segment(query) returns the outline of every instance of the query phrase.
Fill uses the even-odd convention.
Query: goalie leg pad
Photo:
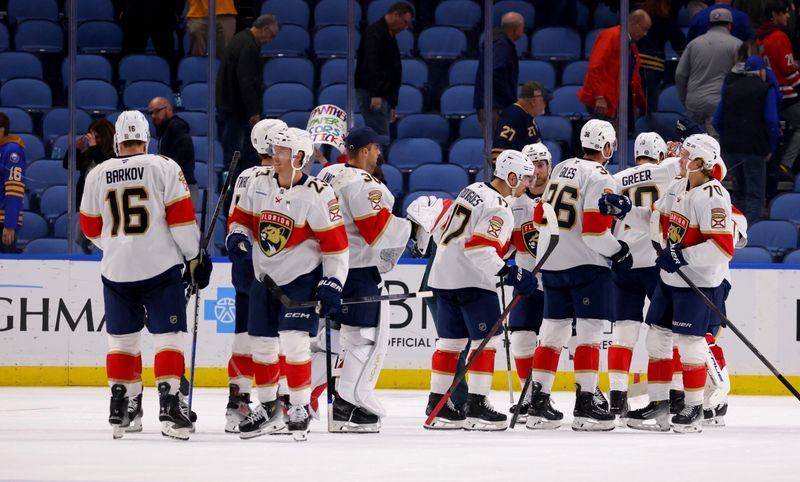
[[[185,332],[170,332],[172,333],[156,334],[152,334],[155,353],[154,368],[156,383],[165,382],[169,383],[169,394],[177,394],[180,387],[180,381],[185,372],[185,364],[183,350]]]
[[[279,342],[277,337],[252,336],[251,341],[251,345],[255,382],[260,402],[265,403],[274,401],[277,397],[279,371],[278,356],[280,347]]]
[[[289,330],[291,331],[281,331],[279,335],[281,348],[285,356],[286,364],[286,375],[291,405],[304,406],[310,404],[311,386],[311,372],[310,339],[307,331]]]
[[[107,353],[106,362],[107,375],[109,386],[116,384],[122,384],[126,390],[126,397],[134,398],[142,392],[141,372],[142,368],[140,346],[141,331],[124,335],[108,335],[108,342],[109,348]]]

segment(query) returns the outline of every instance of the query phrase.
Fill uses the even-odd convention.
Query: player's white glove
[[[407,219],[413,223],[412,234],[412,238],[415,244],[415,250],[420,256],[424,256],[427,251],[433,229],[437,220],[439,219],[444,208],[444,201],[434,196],[420,196],[411,203],[407,210]]]

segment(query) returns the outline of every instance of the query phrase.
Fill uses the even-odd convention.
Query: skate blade
[[[668,415],[658,416],[656,419],[646,419],[644,420],[628,418],[626,424],[628,428],[645,431],[662,432],[668,432],[670,429],[670,424],[668,420]]]
[[[572,424],[572,429],[575,431],[583,431],[587,432],[598,431],[613,431],[616,425],[616,419],[601,421],[586,417],[575,417]]]
[[[276,431],[270,433],[269,435],[291,435],[291,433],[288,429],[288,428],[284,423],[284,426],[280,429]]]
[[[125,426],[125,432],[128,433],[138,433],[142,432],[142,426],[141,419],[136,418],[126,428]]]
[[[471,417],[467,417],[463,425],[464,430],[471,431],[505,431],[508,427],[508,422],[504,420],[502,421],[493,422]]]
[[[123,438],[124,435],[126,431],[124,426],[119,425],[112,425],[112,436],[114,440]]]
[[[163,436],[179,440],[189,440],[190,434],[190,427],[176,427],[172,422],[164,421],[160,423],[162,423],[161,432]]]
[[[272,434],[276,432],[285,428],[285,423],[282,421],[278,421],[257,430],[250,432],[242,432],[240,431],[239,435],[241,439],[245,440],[254,438],[265,435]]]
[[[532,430],[556,430],[561,426],[562,422],[561,420],[548,420],[541,417],[535,417],[529,416],[525,425],[527,429]]]
[[[714,418],[705,420],[703,422],[703,426],[711,428],[721,428],[726,426],[725,422],[724,417],[719,417],[719,416]]]
[[[329,432],[334,433],[379,433],[380,429],[380,423],[370,424],[355,424],[343,421],[332,421]]]
[[[672,424],[672,430],[677,433],[685,434],[692,433],[702,433],[702,423],[698,423],[694,424]]]
[[[444,419],[437,417],[429,424],[423,424],[423,428],[431,430],[459,430],[463,428],[466,420],[458,420],[456,421]]]
[[[310,431],[309,429],[304,429],[306,430],[300,430],[292,431],[290,432],[294,440],[298,442],[307,441],[308,435]]]
[[[628,417],[618,417],[616,420],[616,426],[620,428],[627,428]]]
[[[224,428],[225,433],[234,434],[240,433],[239,428],[239,422],[234,422],[230,421],[226,423],[225,430]]]

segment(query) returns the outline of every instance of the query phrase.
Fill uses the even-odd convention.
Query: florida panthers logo
[[[529,221],[521,225],[521,235],[526,248],[528,252],[531,256],[536,256],[536,250],[539,239],[539,231],[535,227],[533,221]]]
[[[685,217],[678,213],[672,211],[669,218],[668,239],[671,244],[675,244],[681,242],[687,232],[689,225],[689,220]]]
[[[260,217],[258,238],[260,247],[262,251],[268,258],[276,255],[284,249],[290,238],[294,225],[294,220],[282,214],[270,211],[262,211]]]

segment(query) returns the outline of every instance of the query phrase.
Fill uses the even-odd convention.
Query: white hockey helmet
[[[686,149],[688,160],[702,159],[703,163],[701,169],[705,170],[710,172],[712,177],[720,181],[723,179],[727,171],[720,154],[720,146],[717,140],[707,134],[694,134],[683,140],[682,149]]]
[[[533,163],[527,156],[520,152],[515,150],[504,150],[497,157],[495,165],[494,176],[498,177],[508,184],[512,191],[516,190],[520,185],[523,176],[534,177],[534,167]],[[508,183],[508,176],[512,173],[516,174],[518,180],[517,184],[513,186]]]
[[[532,162],[543,160],[547,161],[548,165],[552,165],[552,156],[549,150],[544,143],[540,142],[536,142],[538,143],[529,144],[523,147],[521,152]]]
[[[251,142],[257,153],[264,155],[272,155],[272,145],[268,142],[268,138],[271,131],[275,130],[277,131],[288,127],[285,122],[277,119],[263,119],[253,126],[251,133]]]
[[[602,152],[606,144],[611,144],[612,152],[617,150],[616,132],[613,127],[609,122],[597,119],[591,119],[585,123],[581,130],[580,135],[581,147]]]
[[[267,140],[273,147],[277,146],[291,149],[291,159],[293,160],[301,150],[303,153],[303,158],[301,162],[300,169],[311,159],[314,153],[314,147],[311,135],[307,130],[289,127],[284,129],[269,131]]]
[[[136,110],[122,111],[118,117],[115,124],[114,143],[114,150],[117,155],[119,144],[128,141],[140,141],[146,144],[149,142],[149,132],[150,128],[147,120],[141,112]]]
[[[634,159],[638,159],[640,157],[646,157],[660,161],[662,154],[665,158],[667,155],[667,146],[664,140],[658,133],[652,132],[643,132],[638,135],[635,141],[634,148]]]

